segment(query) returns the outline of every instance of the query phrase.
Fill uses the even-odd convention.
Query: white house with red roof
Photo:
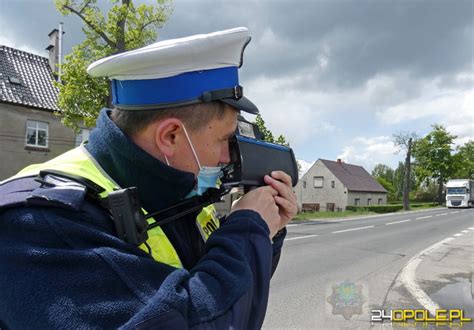
[[[304,211],[343,211],[349,205],[363,206],[372,205],[382,205],[387,203],[387,190],[381,185],[361,166],[344,163],[340,159],[333,161],[322,159],[318,159],[302,177],[294,189],[297,196],[299,208]]]

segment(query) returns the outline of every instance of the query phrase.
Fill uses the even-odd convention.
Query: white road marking
[[[439,215],[442,215],[440,216],[448,215],[448,213],[444,213]]]
[[[474,230],[474,227],[470,227],[467,229],[471,230]]]
[[[452,214],[457,213],[459,213],[459,211],[455,211],[451,212]]]
[[[459,237],[463,235],[462,233],[458,233],[453,235],[455,237]]]
[[[286,227],[290,227],[297,226],[300,224],[290,224],[286,225]]]
[[[429,209],[425,210],[410,211],[400,212],[395,212],[383,214],[379,214],[364,216],[360,216],[344,218],[329,218],[307,219],[310,221],[295,224],[291,224],[291,226],[310,225],[312,221],[335,221],[340,222],[356,220],[367,219],[379,217],[383,217],[397,215],[405,215],[413,213],[433,212],[436,211],[444,210],[445,208],[438,207],[438,208]],[[299,220],[295,220],[296,223]]]
[[[412,221],[411,219],[406,219],[408,220],[403,220],[394,222],[386,223],[386,225],[390,225],[400,223]]]
[[[470,231],[466,230],[462,230],[461,233],[468,233]]]
[[[375,227],[373,226],[364,226],[366,227],[361,227],[344,230],[331,232],[333,233],[336,234],[334,233],[339,233],[353,231],[365,229]]]
[[[438,217],[443,215],[439,214],[435,216],[437,216]]]
[[[302,236],[290,238],[286,238],[285,241],[300,239],[308,238],[313,237],[320,236],[318,235],[305,235],[307,236]]]
[[[437,248],[443,244],[450,241],[455,238],[449,237],[433,245],[422,251],[416,255],[411,259],[402,270],[400,274],[400,278],[402,282],[407,289],[416,300],[429,311],[433,316],[436,312],[436,310],[440,309],[440,306],[429,297],[419,286],[416,282],[416,270],[418,266],[421,262],[423,260],[421,256],[429,253]]]
[[[430,218],[433,216],[432,215],[428,216],[420,217],[416,218],[416,220]]]

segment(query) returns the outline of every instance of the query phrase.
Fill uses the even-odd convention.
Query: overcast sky
[[[418,1],[347,0],[315,1],[288,0],[258,1],[188,1],[176,0],[173,5],[173,13],[166,25],[159,31],[159,40],[215,31],[240,26],[247,26],[253,39],[246,51],[241,76],[246,95],[257,104],[267,125],[275,135],[284,134],[294,150],[297,158],[311,163],[320,158],[334,160],[341,158],[347,162],[364,166],[369,172],[376,163],[384,163],[394,167],[403,159],[403,154],[397,154],[392,142],[392,134],[404,131],[413,131],[422,136],[429,132],[433,123],[441,124],[458,137],[456,144],[462,144],[474,137],[474,58],[473,1],[438,1],[434,0]],[[73,45],[82,40],[81,23],[76,17],[61,17],[56,11],[52,0],[0,0],[0,44],[46,56],[47,34],[63,20],[65,29],[64,52],[68,53]]]

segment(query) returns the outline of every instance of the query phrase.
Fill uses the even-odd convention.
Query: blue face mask
[[[209,188],[219,188],[219,179],[221,175],[221,167],[202,167],[199,172],[197,179],[197,184],[196,189],[193,189],[185,198],[185,199],[204,194]]]
[[[219,188],[220,184],[220,178],[222,174],[221,167],[219,166],[213,167],[205,166],[201,166],[201,165],[196,152],[185,127],[183,124],[183,129],[189,143],[195,159],[198,165],[200,170],[197,177],[197,184],[196,188],[191,191],[185,198],[186,199],[199,195],[199,196],[203,194],[210,188]]]

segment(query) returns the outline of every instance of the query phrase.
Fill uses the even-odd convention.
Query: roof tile
[[[374,192],[381,192],[385,193],[388,191],[381,185],[361,166],[353,165],[342,162],[340,163],[333,161],[321,159],[324,165],[346,186],[349,191]]]
[[[10,103],[52,111],[60,111],[57,105],[58,91],[53,83],[55,79],[47,58],[5,46],[0,46],[0,102]],[[15,84],[15,77],[19,80],[20,84]]]

